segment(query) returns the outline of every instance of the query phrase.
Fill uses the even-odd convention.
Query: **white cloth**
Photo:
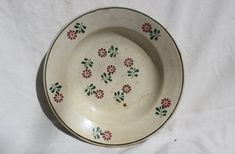
[[[141,154],[145,153],[152,154],[160,153],[169,154],[209,154],[235,154],[235,148],[235,32],[235,1],[229,0],[225,1],[213,0],[147,0],[149,1],[137,0],[114,1],[108,0],[33,0],[1,0],[0,9],[0,119],[0,154],[35,154],[39,153],[48,154],[60,154],[64,153],[75,154],[87,154],[92,153],[101,154],[105,153],[110,154]],[[182,55],[184,65],[185,77],[185,82],[182,96],[179,107],[174,115],[162,129],[146,141],[140,144],[133,146],[121,148],[108,148],[91,145],[75,139],[58,130],[44,114],[37,99],[36,86],[36,75],[41,61],[58,31],[70,20],[76,16],[94,9],[109,6],[116,6],[129,7],[140,11],[149,15],[154,18],[167,28],[177,43]]]

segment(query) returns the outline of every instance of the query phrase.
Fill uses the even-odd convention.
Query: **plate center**
[[[154,63],[145,50],[132,40],[114,31],[104,30],[92,34],[87,37],[75,47],[73,52],[71,52],[67,68],[66,79],[68,90],[68,94],[69,102],[79,113],[93,121],[104,124],[113,125],[127,124],[131,121],[133,122],[142,118],[155,104],[157,97],[161,91],[161,86],[162,80],[160,72]]]

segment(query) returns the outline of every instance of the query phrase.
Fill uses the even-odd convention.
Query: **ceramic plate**
[[[182,63],[179,51],[174,41],[168,32],[158,22],[146,15],[137,11],[125,8],[103,8],[85,14],[78,17],[65,26],[55,39],[46,57],[44,68],[44,86],[49,104],[53,112],[61,123],[69,132],[83,140],[97,145],[112,146],[130,145],[144,140],[155,132],[169,119],[176,107],[181,94],[183,82],[183,70]]]

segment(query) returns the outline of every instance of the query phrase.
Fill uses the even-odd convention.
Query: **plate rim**
[[[179,105],[179,102],[182,96],[182,94],[184,87],[184,67],[181,53],[175,41],[171,35],[164,26],[157,21],[155,19],[144,13],[134,9],[125,7],[102,7],[100,8],[94,9],[81,14],[68,21],[57,33],[52,41],[46,54],[43,66],[43,87],[47,101],[48,104],[52,112],[56,118],[63,127],[73,135],[73,137],[77,138],[91,144],[96,145],[107,147],[117,147],[128,146],[140,143],[146,140],[151,136],[157,132],[170,120],[177,109]],[[180,62],[182,71],[182,82],[179,97],[174,108],[171,113],[166,119],[159,127],[149,134],[137,140],[130,142],[115,144],[109,143],[111,144],[105,143],[97,142],[82,136],[70,128],[59,116],[54,108],[50,99],[47,87],[46,78],[46,71],[48,59],[52,49],[56,41],[63,31],[72,23],[78,19],[86,15],[97,11],[104,10],[108,10],[111,9],[122,9],[132,11],[141,14],[150,19],[159,25],[160,25],[163,30],[169,35],[175,46],[179,55]]]

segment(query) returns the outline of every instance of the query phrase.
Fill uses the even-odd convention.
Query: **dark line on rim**
[[[118,146],[131,145],[136,144],[147,139],[149,137],[155,133],[164,126],[166,122],[170,119],[178,106],[182,94],[184,82],[184,70],[182,58],[181,54],[178,47],[173,38],[167,30],[157,21],[151,17],[147,15],[146,14],[133,9],[122,7],[104,7],[106,8],[101,8],[90,11],[79,16],[75,18],[71,21],[63,28],[60,31],[57,35],[50,47],[47,53],[43,69],[43,73],[44,77],[43,76],[44,84],[44,88],[47,98],[49,105],[58,119],[64,126],[64,127],[77,137],[82,139],[86,142],[96,145],[109,146]],[[177,49],[181,63],[182,69],[182,83],[179,97],[175,107],[174,108],[172,112],[166,120],[154,131],[148,135],[142,138],[132,142],[130,142],[119,144],[107,144],[94,141],[84,137],[75,132],[68,126],[65,123],[59,116],[54,108],[51,103],[50,98],[48,94],[46,79],[46,70],[49,57],[52,49],[55,43],[61,34],[69,25],[78,19],[86,15],[97,11],[104,10],[108,10],[111,9],[120,9],[129,10],[143,15],[150,19],[156,23],[161,26],[162,29],[164,29],[173,42],[175,46]]]

